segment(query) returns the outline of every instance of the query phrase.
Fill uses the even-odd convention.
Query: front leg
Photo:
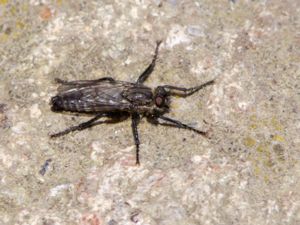
[[[149,116],[148,121],[156,125],[170,126],[173,127],[190,130],[195,132],[205,137],[207,137],[207,132],[196,129],[192,127],[177,120],[165,116],[159,115],[161,116],[156,116],[150,117]]]
[[[132,117],[132,125],[131,123],[132,129],[134,140],[136,147],[136,164],[138,165],[140,164],[139,157],[139,147],[140,143],[139,138],[138,129],[137,127],[140,120],[140,118],[139,114],[135,113],[133,113],[131,117]]]
[[[189,88],[178,87],[169,85],[159,86],[159,87],[164,89],[169,95],[177,95],[182,97],[186,97],[193,94],[203,88],[209,85],[214,84],[214,80],[212,80],[205,83],[195,87]]]

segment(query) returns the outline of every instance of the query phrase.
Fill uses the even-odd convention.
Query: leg
[[[99,79],[93,80],[85,80],[69,81],[63,80],[59,78],[55,78],[55,82],[60,84],[67,85],[78,85],[87,84],[91,84],[99,82],[106,81],[114,82],[115,80],[113,78],[109,77],[104,77]]]
[[[158,50],[161,43],[161,41],[157,41],[157,43],[154,56],[151,63],[146,69],[139,77],[136,83],[140,84],[144,82],[147,79],[154,69],[158,53]]]
[[[212,80],[200,85],[195,87],[189,88],[185,88],[173,86],[168,85],[160,86],[161,87],[168,93],[171,95],[178,95],[184,97],[186,97],[193,94],[194,93],[205,87],[209,85],[214,84],[214,80]]]
[[[134,140],[136,147],[136,164],[138,165],[140,164],[139,157],[139,147],[140,143],[139,138],[138,131],[137,127],[140,119],[140,117],[137,113],[133,113],[135,114],[132,114],[132,129]]]
[[[157,124],[166,126],[170,126],[185,129],[190,130],[195,132],[206,137],[207,136],[207,132],[198,130],[192,127],[182,123],[182,122],[175,120],[174,119],[163,116],[158,116],[160,117],[153,117],[149,118],[149,122]],[[162,122],[157,119],[160,119],[167,122]]]
[[[98,114],[93,118],[87,121],[75,126],[70,127],[60,132],[52,134],[49,136],[52,138],[63,136],[71,132],[78,130],[82,130],[86,129],[95,125],[97,125],[93,123],[102,117],[107,116],[106,114]]]

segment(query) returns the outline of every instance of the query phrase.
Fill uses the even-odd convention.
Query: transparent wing
[[[74,83],[65,85],[61,85],[58,89],[59,92],[57,96],[59,97],[66,110],[81,112],[95,112],[116,111],[120,111],[125,110],[130,108],[131,104],[127,99],[122,96],[122,94],[125,90],[134,86],[135,85],[130,83],[124,82],[119,82],[101,81],[103,82],[89,83],[84,82],[82,83]]]

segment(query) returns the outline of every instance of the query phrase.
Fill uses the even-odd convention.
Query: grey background
[[[23,1],[1,0],[0,5],[0,219],[0,224],[154,224],[227,224],[300,224],[300,192],[299,136],[300,128],[299,99],[300,70],[299,1],[292,0],[252,1],[243,0],[229,1],[156,0],[150,1],[54,1],[40,0]],[[139,127],[141,142],[141,166],[135,166],[135,149],[131,132],[130,120],[117,124],[99,126],[52,140],[47,135],[89,119],[85,116],[52,113],[48,101],[56,92],[55,76],[65,80],[92,79],[108,76],[121,80],[134,81],[151,61],[157,40],[163,40],[156,68],[146,84],[152,87],[163,84],[191,87],[216,77],[216,83],[187,98],[173,98],[171,116],[199,129],[211,131],[209,140],[188,131],[154,126],[143,120]]]

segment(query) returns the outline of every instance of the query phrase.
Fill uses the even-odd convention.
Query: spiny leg
[[[49,136],[52,138],[63,136],[71,132],[78,130],[82,130],[86,129],[95,125],[94,122],[101,118],[101,117],[108,116],[105,114],[98,114],[93,118],[85,122],[81,123],[78,125],[70,127],[60,132],[52,134]]]
[[[137,127],[140,120],[140,116],[136,113],[133,113],[132,116],[132,125],[131,123],[133,135],[135,144],[136,146],[136,164],[138,165],[140,164],[139,157],[139,147],[140,143],[139,138],[138,129]]]
[[[153,72],[157,58],[158,54],[159,47],[162,41],[157,41],[156,43],[156,47],[154,56],[151,63],[139,77],[136,83],[139,84],[143,83],[150,75]]]
[[[186,97],[193,94],[203,88],[209,85],[214,84],[214,80],[211,80],[207,82],[198,86],[190,88],[186,88],[173,86],[169,85],[159,86],[161,87],[168,93],[171,95],[176,95],[184,97]]]
[[[153,118],[152,117],[150,121],[152,121],[156,123],[156,124],[170,126],[185,129],[193,131],[197,133],[206,137],[207,136],[207,132],[203,131],[201,131],[192,127],[181,122],[165,116],[158,116],[160,117]],[[160,119],[167,122],[167,123],[162,122],[157,119]]]

